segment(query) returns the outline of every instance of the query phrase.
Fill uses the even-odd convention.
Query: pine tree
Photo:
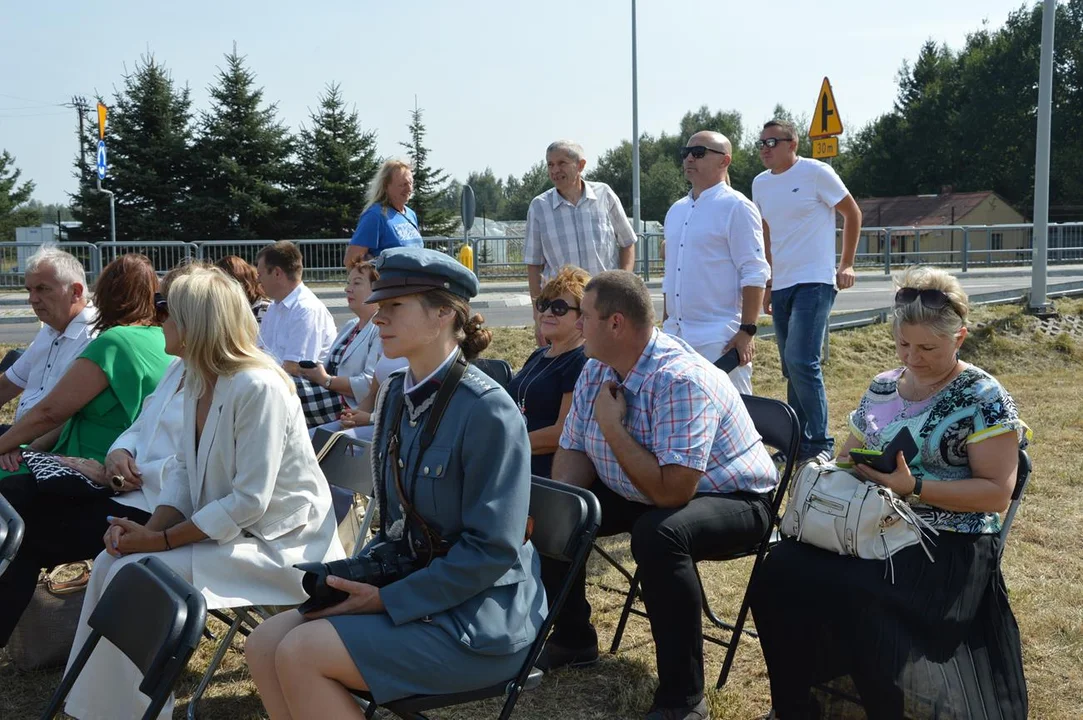
[[[106,142],[108,150],[109,172],[103,186],[115,193],[117,241],[153,241],[186,240],[186,219],[190,165],[189,153],[192,139],[189,88],[176,88],[168,70],[150,54],[139,59],[133,72],[124,76],[122,90],[116,93],[108,115]],[[84,223],[100,230],[104,239],[108,226],[108,203],[95,188],[96,177],[92,165],[89,172],[82,178],[79,196]],[[96,122],[85,123],[89,136],[86,140],[94,149],[98,139]],[[96,157],[96,152],[91,148],[90,157]]]
[[[276,118],[277,104],[262,106],[263,90],[255,86],[255,75],[245,66],[245,58],[234,50],[226,56],[226,67],[219,70],[217,84],[209,87],[212,109],[202,115],[200,133],[196,143],[199,184],[194,186],[192,223],[196,239],[273,239],[282,237],[284,189],[292,141],[288,131]]]
[[[24,205],[30,200],[35,186],[33,182],[28,180],[20,185],[18,183],[21,172],[14,164],[15,159],[7,150],[0,151],[0,240],[13,240],[16,227],[37,224],[37,211]]]
[[[449,236],[458,226],[454,213],[439,208],[439,199],[447,182],[447,173],[441,169],[431,167],[428,162],[429,149],[424,145],[425,127],[422,120],[422,109],[416,106],[412,112],[409,126],[410,142],[399,143],[405,148],[413,166],[414,194],[409,206],[417,213],[420,232],[426,236]]]
[[[351,234],[364,205],[366,189],[378,169],[375,132],[362,132],[357,110],[347,110],[338,84],[330,84],[319,98],[319,109],[310,113],[311,127],[302,127],[299,133],[296,164],[293,172],[292,195],[289,201],[290,231],[299,237],[318,238],[339,238]]]

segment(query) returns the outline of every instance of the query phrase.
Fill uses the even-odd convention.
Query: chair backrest
[[[782,452],[785,458],[785,465],[773,498],[772,507],[773,517],[777,518],[791,478],[798,454],[801,434],[799,421],[794,410],[787,404],[778,400],[751,395],[742,394],[742,399],[757,431],[763,439],[764,444]]]
[[[1002,527],[999,534],[1000,540],[1000,552],[1003,553],[1005,542],[1023,496],[1032,471],[1032,463],[1025,450],[1020,449],[1018,455],[1018,464],[1016,481],[1009,507],[1002,520]]]
[[[119,570],[109,583],[88,621],[92,632],[65,674],[44,715],[47,719],[54,716],[101,638],[107,639],[130,659],[144,675],[138,689],[152,700],[142,718],[156,718],[202,637],[207,615],[206,602],[200,593],[158,558],[148,556]]]
[[[506,360],[490,358],[476,358],[470,362],[504,388],[507,388],[513,376],[513,372],[510,364]]]
[[[600,523],[601,511],[596,497],[590,492],[580,488],[537,476],[532,476],[530,503],[530,515],[533,520],[533,532],[530,539],[538,551],[548,557],[565,562],[574,562],[579,555],[588,553]]]
[[[25,527],[24,522],[20,516],[1,494],[0,496],[0,576],[5,571],[7,567],[14,558],[20,547]]]
[[[9,351],[8,351],[0,362],[0,372],[4,372],[8,369],[21,357],[24,352],[24,349],[14,349]]]
[[[337,436],[333,445],[328,449],[320,460],[320,467],[329,483],[368,497],[373,496],[373,480],[370,455],[371,442],[357,439],[344,434]],[[319,452],[334,435],[325,429],[317,429],[313,436],[313,446]]]

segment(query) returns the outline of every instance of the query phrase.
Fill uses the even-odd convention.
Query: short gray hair
[[[955,337],[965,325],[969,310],[968,297],[957,278],[943,269],[927,266],[910,266],[893,278],[896,290],[903,288],[911,288],[919,290],[934,289],[943,293],[948,297],[949,303],[940,308],[929,308],[919,299],[904,305],[895,305],[893,315],[893,329],[897,330],[902,325],[922,325],[941,337]]]
[[[54,271],[58,279],[68,287],[78,282],[85,290],[87,287],[85,269],[80,261],[72,255],[54,246],[43,246],[27,259],[25,273],[37,272],[42,264],[50,266]]]
[[[581,145],[572,141],[566,140],[557,140],[549,145],[546,151],[547,156],[551,153],[559,151],[567,155],[577,162],[581,160],[585,160],[585,152]]]

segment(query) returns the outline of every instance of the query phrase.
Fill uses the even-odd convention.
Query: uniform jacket
[[[256,604],[293,605],[307,598],[301,587],[302,573],[293,567],[294,563],[335,560],[345,556],[337,536],[329,488],[316,460],[298,399],[279,375],[269,369],[251,369],[218,378],[198,449],[195,436],[196,399],[186,392],[180,449],[167,470],[160,504],[175,507],[210,537],[193,546],[193,584],[205,595],[211,608]]]
[[[548,609],[540,578],[540,559],[531,543],[524,541],[530,498],[530,447],[525,424],[508,393],[470,365],[450,402],[427,451],[419,459],[420,435],[431,409],[422,410],[413,421],[405,410],[401,424],[401,480],[418,513],[452,545],[447,555],[379,591],[387,612],[396,625],[420,620],[433,623],[477,653],[491,655],[512,654],[534,641]],[[379,490],[385,494],[389,523],[403,516],[387,453],[388,426],[403,391],[405,371],[394,372],[381,392],[373,445],[374,477]]]

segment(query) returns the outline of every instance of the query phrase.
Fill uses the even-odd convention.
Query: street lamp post
[[[1056,0],[1044,0],[1040,64],[1035,171],[1035,183],[1033,215],[1032,286],[1027,310],[1033,314],[1044,314],[1050,311],[1047,295],[1047,272],[1050,154],[1054,40]]]
[[[631,0],[632,60],[632,188],[633,228],[637,234],[641,232],[640,166],[639,147],[640,136],[638,128],[638,93],[637,70],[637,40],[636,17],[636,0]]]

